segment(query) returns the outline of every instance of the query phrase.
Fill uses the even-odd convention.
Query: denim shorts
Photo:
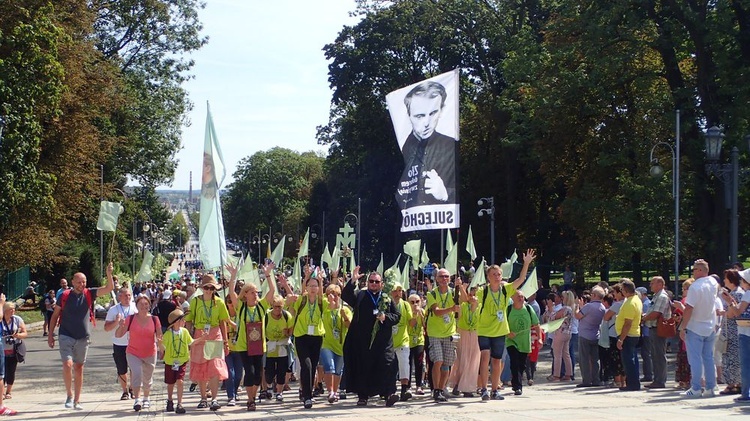
[[[480,351],[490,350],[491,358],[496,359],[502,359],[505,351],[505,336],[493,337],[482,336],[478,336],[478,340]]]
[[[323,369],[326,374],[334,374],[338,376],[341,376],[343,369],[344,364],[344,360],[343,356],[338,355],[329,349],[323,348],[320,351],[320,364],[322,365]]]

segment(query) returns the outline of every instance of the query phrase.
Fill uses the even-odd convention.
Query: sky
[[[327,151],[315,141],[316,127],[327,123],[332,93],[328,81],[328,63],[322,50],[325,44],[333,42],[342,28],[356,24],[359,19],[348,15],[355,7],[355,0],[317,0],[311,1],[289,0],[258,1],[236,0],[208,0],[205,9],[198,11],[203,27],[202,34],[209,37],[208,44],[190,56],[196,62],[190,73],[195,77],[184,85],[195,108],[189,113],[190,126],[183,127],[182,148],[177,154],[178,165],[172,186],[161,186],[157,189],[188,190],[190,170],[193,174],[193,190],[199,192],[207,105],[208,100],[227,172],[223,187],[230,183],[238,162],[243,158],[277,146],[299,151]]]

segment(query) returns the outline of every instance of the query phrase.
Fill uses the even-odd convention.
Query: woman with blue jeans
[[[750,268],[740,272],[741,280],[741,286],[745,292],[743,293],[742,300],[738,302],[725,290],[721,295],[729,305],[727,312],[728,317],[737,319],[737,328],[739,339],[741,374],[741,395],[734,400],[738,402],[750,402],[750,351],[750,316]]]
[[[320,353],[320,362],[323,368],[324,374],[324,379],[328,392],[328,402],[333,403],[339,400],[338,393],[337,393],[343,369],[344,362],[343,353],[343,342],[349,327],[352,316],[352,312],[348,307],[343,306],[340,298],[341,294],[341,288],[337,285],[329,285],[326,289],[326,294],[328,298],[328,306],[323,315],[323,323],[325,328],[325,332]]]

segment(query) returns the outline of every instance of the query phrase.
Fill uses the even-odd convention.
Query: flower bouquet
[[[378,303],[378,315],[384,313],[389,309],[391,301],[390,293],[395,286],[399,275],[394,269],[387,269],[383,275],[383,285],[381,297]],[[373,343],[382,323],[376,319],[372,329],[370,345],[370,349]]]

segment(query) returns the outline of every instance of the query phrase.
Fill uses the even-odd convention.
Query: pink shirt
[[[150,316],[148,322],[142,327],[137,320],[127,321],[126,323],[130,324],[129,329],[129,340],[126,352],[140,358],[146,358],[155,355],[157,350],[156,345],[156,332],[161,330],[161,326],[158,317]],[[132,318],[137,316],[129,316]]]

